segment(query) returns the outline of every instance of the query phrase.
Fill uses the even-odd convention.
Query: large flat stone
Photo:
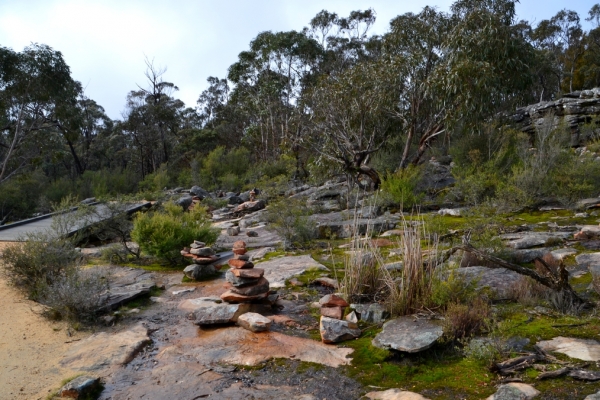
[[[600,278],[600,253],[590,253],[586,254],[581,254],[576,257],[576,263],[581,267],[587,268],[591,272],[593,279]]]
[[[569,232],[536,232],[528,231],[526,232],[519,232],[500,235],[500,238],[506,241],[507,246],[516,249],[526,249],[547,244],[550,241],[555,241],[566,240],[573,235]]]
[[[527,400],[532,399],[540,394],[540,392],[532,386],[524,383],[513,382],[507,384],[501,385],[498,389],[496,393],[488,397],[486,400]]]
[[[561,337],[557,337],[550,340],[537,342],[537,346],[548,352],[555,352],[564,354],[570,357],[586,361],[600,361],[600,342],[595,340]]]
[[[178,308],[192,313],[195,325],[205,325],[222,324],[236,322],[239,316],[249,311],[251,307],[247,304],[233,304],[218,302],[205,298],[199,298],[197,299],[190,299],[182,301],[179,305]]]
[[[372,341],[373,345],[380,348],[389,349],[413,353],[425,350],[429,348],[442,336],[443,332],[441,325],[434,321],[422,319],[416,320],[412,317],[406,317],[398,318],[387,322],[383,325],[383,329]]]
[[[490,268],[479,266],[473,266],[471,267],[457,268],[454,272],[468,281],[477,281],[477,289],[489,288],[491,291],[495,299],[509,299],[512,294],[515,284],[522,279],[522,275],[504,268]]]
[[[360,329],[350,327],[350,323],[348,321],[332,318],[325,316],[321,316],[320,321],[320,332],[323,343],[336,343],[357,338],[362,334]]]
[[[205,365],[222,363],[254,366],[273,358],[292,358],[303,361],[317,363],[333,367],[349,364],[352,360],[346,357],[352,353],[353,349],[331,346],[309,339],[294,337],[275,332],[267,332],[255,333],[239,327],[228,328],[201,332],[197,337],[180,345],[185,347],[185,352],[192,355],[198,362]],[[180,349],[175,348],[171,350],[180,353]]]
[[[151,341],[148,335],[148,330],[141,323],[129,329],[115,334],[103,332],[95,334],[74,345],[66,354],[60,362],[61,366],[75,370],[90,371],[97,371],[108,367],[125,365],[130,362],[141,349]]]
[[[272,288],[284,287],[287,279],[300,275],[309,270],[322,270],[327,271],[327,268],[313,259],[310,255],[303,255],[299,256],[292,256],[280,257],[256,264],[256,266],[264,270],[264,277],[269,281]]]

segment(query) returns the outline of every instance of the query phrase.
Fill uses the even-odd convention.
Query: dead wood
[[[571,367],[564,367],[557,370],[552,371],[544,372],[538,375],[539,376],[535,379],[541,380],[555,378],[557,378],[565,375],[571,371]]]
[[[569,376],[576,379],[588,381],[596,381],[600,380],[600,371],[593,371],[580,369],[576,369],[569,372],[568,375]]]

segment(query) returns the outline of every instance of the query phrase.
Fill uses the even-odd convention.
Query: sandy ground
[[[73,342],[90,334],[88,333],[74,332],[70,338],[67,333],[67,325],[63,323],[50,321],[39,314],[39,308],[35,303],[24,298],[22,294],[8,284],[2,273],[2,267],[0,263],[0,399],[44,399],[52,389],[57,389],[61,380],[74,374],[70,371],[62,369],[57,365],[59,360]],[[0,251],[9,243],[0,241]]]

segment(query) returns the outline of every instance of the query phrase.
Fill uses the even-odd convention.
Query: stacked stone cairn
[[[223,301],[230,303],[246,303],[260,301],[268,298],[270,289],[268,280],[263,277],[264,273],[264,269],[254,268],[254,264],[250,261],[247,252],[245,241],[236,241],[233,245],[234,258],[230,259],[228,263],[231,268],[226,273],[226,282],[224,286],[228,290],[220,296]]]
[[[215,274],[218,270],[212,264],[219,259],[219,258],[211,247],[207,247],[205,243],[200,241],[194,241],[189,248],[184,248],[181,252],[182,255],[187,258],[191,258],[194,264],[190,265],[184,269],[184,273],[188,278],[196,280],[208,277]]]
[[[345,308],[350,305],[342,298],[334,294],[323,296],[319,301],[321,313],[320,326],[320,332],[323,343],[335,343],[356,338],[360,336],[362,330],[358,329],[358,319],[355,311],[349,314],[343,319]]]

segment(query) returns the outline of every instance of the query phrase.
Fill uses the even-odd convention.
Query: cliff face
[[[577,146],[581,145],[595,134],[600,134],[600,88],[593,88],[595,89],[574,92],[567,94],[563,97],[555,101],[542,102],[524,107],[518,108],[512,118],[521,131],[528,133],[533,134],[536,128],[540,128],[549,122],[548,119],[551,118],[553,127],[563,124],[570,128],[572,136],[572,145]],[[593,128],[582,130],[582,125],[592,123]]]

